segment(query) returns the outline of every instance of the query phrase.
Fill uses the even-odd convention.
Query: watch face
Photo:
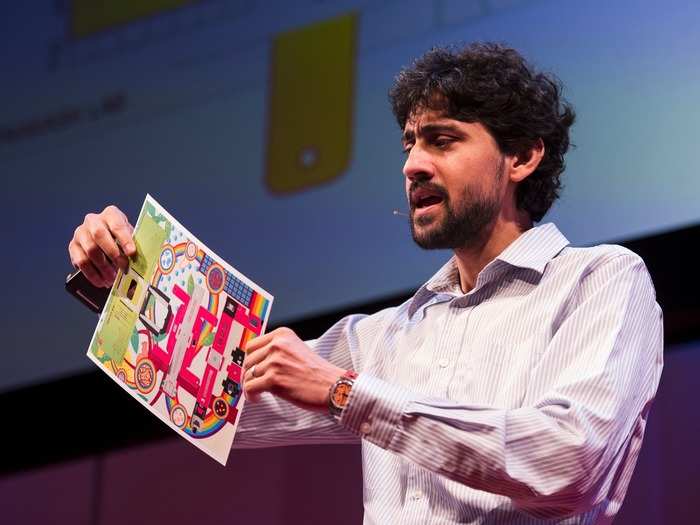
[[[333,392],[332,400],[334,405],[339,408],[343,408],[347,403],[348,399],[351,389],[351,385],[347,382],[339,382],[336,386]]]

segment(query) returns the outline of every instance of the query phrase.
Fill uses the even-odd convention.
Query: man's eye
[[[408,155],[409,154],[412,147],[412,145],[404,145],[402,148],[402,153],[406,155]]]
[[[449,137],[437,137],[433,142],[433,143],[436,147],[443,148],[449,145],[453,142],[453,139]]]

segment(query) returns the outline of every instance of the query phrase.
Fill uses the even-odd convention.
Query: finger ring
[[[256,378],[257,377],[255,373],[256,364],[254,364],[250,369],[250,370],[252,377]]]

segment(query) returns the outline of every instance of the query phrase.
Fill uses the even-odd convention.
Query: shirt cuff
[[[384,449],[388,448],[395,434],[402,417],[411,398],[411,393],[408,389],[388,383],[363,372],[355,380],[348,401],[340,420],[340,424],[372,443]]]

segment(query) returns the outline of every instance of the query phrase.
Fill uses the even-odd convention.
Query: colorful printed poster
[[[242,369],[246,342],[265,332],[273,297],[221,259],[182,226],[151,197],[147,195],[133,234],[138,254],[132,258],[127,272],[119,271],[89,347],[87,356],[144,406],[184,438],[225,466],[243,404]]]

